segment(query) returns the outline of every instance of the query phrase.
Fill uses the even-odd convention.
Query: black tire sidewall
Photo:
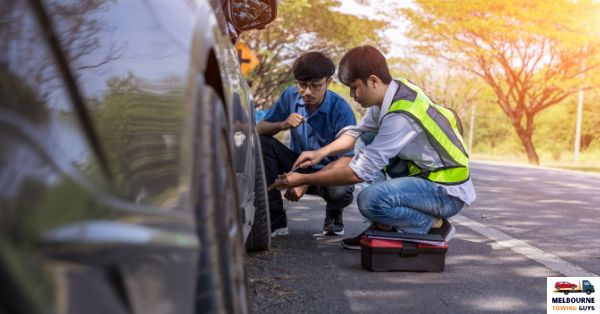
[[[255,213],[254,214],[254,219],[251,231],[246,242],[246,249],[249,251],[260,251],[269,250],[271,246],[271,231],[269,207],[264,167],[260,142],[260,138],[256,130],[254,130],[253,134],[255,138],[255,148],[254,153],[255,163],[255,167],[254,204]]]
[[[229,136],[231,135],[222,100],[210,86],[203,85],[200,91],[197,126],[199,137],[197,151],[198,162],[195,173],[198,180],[197,223],[201,246],[198,275],[198,284],[196,300],[196,313],[212,312],[217,313],[248,313],[248,297],[245,264],[245,254],[238,201],[238,193],[232,163]]]

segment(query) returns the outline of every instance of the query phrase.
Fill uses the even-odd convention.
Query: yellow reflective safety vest
[[[469,157],[462,136],[462,127],[458,118],[452,110],[434,103],[425,93],[422,89],[405,79],[397,80],[399,86],[397,90],[387,113],[403,113],[418,124],[425,132],[429,141],[441,160],[442,166],[432,169],[421,169],[411,160],[406,161],[407,175],[414,176],[420,176],[437,183],[450,185],[463,183],[469,179]],[[401,160],[392,160],[389,166]],[[396,175],[387,172],[392,178]]]

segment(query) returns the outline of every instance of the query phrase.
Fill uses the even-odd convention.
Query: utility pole
[[[472,154],[472,146],[473,140],[474,126],[475,120],[476,106],[476,102],[473,102],[470,119],[469,130],[468,154]]]
[[[583,87],[585,75],[582,71],[581,77],[582,81],[578,96],[577,116],[576,121],[576,130],[574,148],[574,163],[577,164],[578,162],[580,149],[581,133],[582,118],[583,108],[583,102],[584,92]],[[582,64],[582,70],[583,68],[583,62]]]
[[[577,114],[576,125],[576,130],[574,148],[574,163],[576,164],[578,163],[580,147],[581,135],[582,118],[583,108],[583,101],[584,93],[583,88],[580,88],[578,98]]]

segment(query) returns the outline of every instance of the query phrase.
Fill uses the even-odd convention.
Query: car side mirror
[[[230,0],[228,3],[228,20],[234,27],[238,33],[257,28],[262,28],[271,22],[276,18],[277,8],[277,0]]]

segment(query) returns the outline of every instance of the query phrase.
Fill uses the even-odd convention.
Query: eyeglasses
[[[299,90],[305,90],[309,87],[311,91],[320,91],[324,85],[328,82],[329,82],[329,77],[322,83],[310,83],[298,81],[296,81],[296,85]]]

